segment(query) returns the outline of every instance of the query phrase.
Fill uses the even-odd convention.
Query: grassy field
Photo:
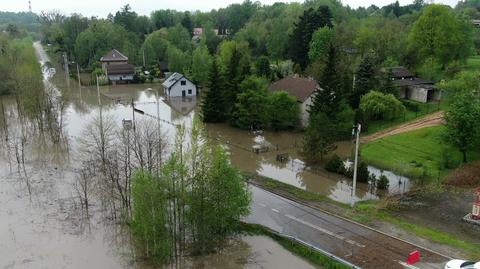
[[[449,156],[451,163],[450,169],[455,167],[461,164],[461,153],[453,147],[446,145],[441,136],[444,126],[435,126],[383,138],[364,145],[361,150],[361,156],[363,160],[372,165],[385,169],[391,170],[397,173],[416,178],[436,179],[441,178],[449,172],[449,169],[444,169],[445,157]],[[469,153],[469,160],[479,159],[480,153]]]
[[[380,220],[388,222],[397,226],[420,237],[427,238],[435,242],[452,246],[456,248],[464,250],[469,257],[473,259],[478,259],[480,256],[480,248],[474,243],[461,240],[457,236],[437,230],[432,228],[419,225],[408,222],[391,214],[388,210],[380,209],[377,206],[378,201],[363,201],[356,204],[356,210],[349,212],[349,217],[360,222],[367,224],[373,220]]]
[[[418,107],[417,111],[407,107],[404,113],[398,117],[394,119],[388,120],[381,120],[373,121],[368,123],[368,129],[362,134],[368,135],[394,126],[399,125],[405,122],[413,120],[431,113],[435,112],[444,108],[444,102],[438,103],[422,103],[413,101],[409,101],[409,103],[414,104]]]
[[[465,64],[462,68],[462,70],[469,71],[476,71],[480,70],[480,55],[475,55],[477,56],[471,56],[467,61],[466,66]]]

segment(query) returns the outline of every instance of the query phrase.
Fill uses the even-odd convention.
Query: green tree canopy
[[[480,116],[480,101],[478,95],[471,89],[465,88],[453,94],[451,103],[445,114],[446,128],[444,137],[446,142],[458,148],[463,155],[463,162],[467,162],[467,152],[475,147],[479,141],[480,133],[480,124],[479,120]]]
[[[267,108],[268,122],[270,127],[274,130],[280,130],[289,129],[297,127],[299,123],[300,109],[299,105],[295,97],[291,96],[287,92],[283,91],[275,91],[270,94],[267,98]]]
[[[378,91],[371,91],[363,96],[362,96],[361,100],[360,107],[370,119],[376,120],[381,119],[391,119],[396,117],[402,113],[405,109],[404,105],[392,94],[384,94]]]
[[[209,52],[206,46],[199,46],[194,50],[192,60],[192,80],[202,86],[206,85],[208,81],[209,73],[210,68],[212,63],[212,57]]]
[[[426,6],[419,18],[414,24],[409,36],[409,41],[412,47],[418,51],[423,60],[432,59],[436,60],[445,68],[452,60],[464,60],[471,54],[472,42],[472,34],[473,26],[470,24],[463,23],[461,18],[457,17],[448,6],[436,4]]]
[[[327,26],[320,28],[313,33],[312,39],[310,43],[309,56],[310,61],[320,60],[321,61],[326,59],[331,45],[333,41],[335,31],[331,28]]]

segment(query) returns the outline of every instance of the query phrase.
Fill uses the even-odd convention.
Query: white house
[[[300,107],[301,119],[301,123],[304,128],[307,125],[309,116],[308,112],[309,108],[312,104],[314,94],[316,91],[321,89],[316,81],[312,79],[308,78],[304,78],[296,76],[290,76],[274,82],[270,85],[269,90],[272,91],[285,91],[292,96],[296,98],[298,103]]]
[[[165,96],[174,97],[189,97],[197,95],[197,88],[195,84],[188,79],[183,75],[179,73],[175,72],[169,77],[166,80],[163,84]]]

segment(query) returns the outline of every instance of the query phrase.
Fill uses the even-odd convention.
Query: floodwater
[[[2,98],[2,125],[0,149],[0,268],[6,269],[23,268],[156,268],[136,256],[128,230],[112,220],[98,199],[91,199],[88,219],[82,209],[74,183],[77,175],[77,139],[82,136],[85,128],[100,112],[99,103],[105,116],[112,116],[120,125],[122,120],[133,118],[131,103],[133,98],[136,108],[145,111],[144,115],[135,114],[135,117],[150,117],[159,115],[162,120],[162,130],[168,138],[173,137],[176,124],[191,125],[196,105],[196,99],[182,100],[167,100],[157,95],[158,85],[144,85],[109,87],[101,87],[100,99],[95,88],[79,88],[75,81],[66,80],[64,73],[44,67],[45,86],[52,91],[56,104],[61,99],[65,101],[65,108],[54,113],[60,127],[60,142],[54,144],[39,131],[20,127],[15,101],[8,97]],[[285,264],[291,268],[315,268],[302,259],[290,253],[270,238],[259,236],[242,236],[232,238],[227,246],[221,252],[203,257],[186,257],[181,268],[278,268]],[[38,43],[34,45],[41,64],[48,62],[48,58]],[[18,165],[15,158],[21,158],[18,152],[25,152],[24,166]],[[4,128],[8,130],[9,137],[5,136]]]
[[[17,116],[15,100],[7,97],[3,98],[4,114],[10,132],[9,143],[18,142],[27,133],[29,138],[21,149],[15,148],[16,152],[25,151],[25,167],[18,166],[2,145],[0,157],[0,237],[0,268],[152,268],[137,258],[128,233],[106,216],[100,202],[93,200],[90,206],[90,218],[85,218],[74,185],[79,165],[76,156],[78,149],[78,140],[84,133],[85,128],[102,112],[105,117],[111,117],[120,127],[123,119],[160,118],[162,133],[171,142],[175,134],[175,125],[184,124],[188,129],[198,109],[198,101],[194,98],[165,99],[162,95],[161,84],[102,86],[98,94],[96,87],[79,87],[76,81],[68,79],[61,70],[44,68],[45,85],[60,99],[64,101],[64,108],[57,114],[61,140],[57,143],[48,142],[40,133],[20,128]],[[211,138],[216,139],[227,148],[233,164],[242,170],[255,172],[304,189],[324,194],[337,201],[349,202],[351,193],[351,180],[322,170],[306,166],[297,152],[302,138],[300,133],[290,132],[271,132],[257,133],[237,129],[224,124],[207,124],[207,132]],[[199,258],[186,258],[185,267],[196,268],[312,268],[303,260],[294,256],[270,239],[256,236],[244,236],[232,240],[227,248],[220,253]],[[357,199],[377,199],[378,195],[363,184],[359,184],[356,194]],[[351,156],[352,144],[347,141],[338,143],[336,153],[343,157]],[[49,60],[42,47],[35,45],[40,62],[44,65]],[[405,191],[394,187],[397,177],[391,174],[391,192]],[[287,157],[285,162],[276,161],[279,153]],[[143,114],[133,113],[132,100],[136,109],[141,110]]]

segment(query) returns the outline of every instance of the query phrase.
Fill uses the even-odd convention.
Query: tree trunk
[[[462,150],[463,156],[463,163],[467,163],[467,153],[465,149],[463,152]]]

